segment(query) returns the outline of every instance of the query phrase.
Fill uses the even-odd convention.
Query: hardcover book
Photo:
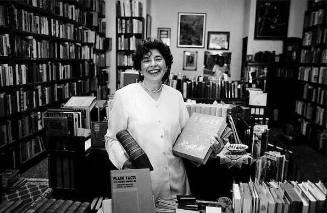
[[[211,115],[196,113],[194,112],[189,119],[181,133],[175,143],[173,147],[173,151],[175,155],[197,162],[195,163],[206,164],[207,161],[212,152],[211,146],[214,141],[214,136],[218,135],[219,138],[227,125],[225,118]],[[223,141],[219,140],[222,147],[224,146]]]
[[[151,182],[150,173],[149,169],[128,169],[124,170],[111,170],[111,187],[112,201],[113,213],[151,213],[155,212],[154,202],[152,192],[152,187]]]

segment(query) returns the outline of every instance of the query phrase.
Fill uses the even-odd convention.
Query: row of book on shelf
[[[325,185],[320,181],[314,183],[309,180],[301,182],[293,181],[262,181],[264,182],[254,181],[254,182],[250,180],[249,182],[233,183],[233,205],[234,213],[268,212],[269,213],[295,212],[310,213],[318,213],[326,212],[326,197],[327,191]]]
[[[305,136],[309,141],[310,139],[310,145],[314,147],[323,154],[327,156],[327,142],[326,131],[323,130],[326,129],[326,126],[322,125],[318,129],[316,124],[309,120],[304,118],[300,118],[299,121],[299,129],[300,135]]]
[[[220,100],[227,99],[244,99],[246,96],[246,84],[242,82],[236,81],[231,82],[222,80],[210,80],[202,76],[194,77],[192,79],[188,79],[185,75],[180,75],[172,74],[169,78],[169,85],[174,88],[180,91],[184,98],[203,98]]]
[[[34,7],[46,10],[53,15],[63,17],[70,20],[85,26],[98,26],[97,21],[99,17],[104,17],[104,1],[101,1],[101,7],[97,6],[95,10],[84,10],[73,4],[66,2],[59,1],[49,1],[45,8],[40,5],[35,4],[35,2],[26,2]],[[13,18],[16,23],[20,22],[20,26],[27,25],[31,23],[41,24],[46,30],[47,26],[47,21],[43,20],[47,18],[38,14],[36,18],[33,17],[35,13],[27,11],[24,9],[17,9],[15,5],[9,7],[6,5],[1,5],[0,11],[2,12],[0,18],[0,23],[6,24],[10,23],[10,18],[11,10],[13,10]],[[91,2],[100,2],[99,0]]]
[[[320,9],[310,11],[310,14],[306,14],[304,25],[304,28],[313,26],[321,24],[322,24],[326,21],[324,19],[326,15],[326,10],[324,8],[320,8]]]
[[[116,7],[117,17],[142,17],[143,15],[143,5],[141,1],[139,0],[117,0],[116,3]]]
[[[137,43],[138,44],[141,40],[141,38],[137,38],[134,34],[133,36],[120,35],[116,38],[118,38],[118,42],[117,47],[118,50],[136,50]]]
[[[169,78],[169,86],[170,86],[180,91],[185,99],[199,98],[208,99],[218,100],[231,99],[237,99],[241,100],[247,98],[247,84],[243,82],[235,81],[230,82],[228,81],[221,81],[210,80],[206,77],[200,76],[189,79],[184,75],[171,74]],[[120,87],[126,86],[131,83],[134,83],[138,81],[138,72],[132,69],[129,69],[125,71],[119,70],[120,82]],[[122,57],[130,58],[131,61],[131,56],[121,54],[119,58],[120,59],[124,58]]]
[[[320,28],[320,27],[312,31],[308,31],[304,32],[302,43],[303,46],[307,46],[323,44],[327,42],[327,28]]]
[[[117,22],[117,27],[118,33],[132,33],[134,34],[139,33],[139,34],[143,33],[143,22],[141,20],[137,19],[118,19]]]
[[[76,63],[70,63],[68,64],[59,62],[49,63],[40,63],[18,64],[13,65],[5,63],[6,64],[0,64],[0,87],[18,85],[24,85],[30,83],[47,82],[82,77],[86,77],[90,75],[96,76],[96,71],[93,64],[87,61],[83,61]]]
[[[5,12],[0,15],[0,26],[9,26],[10,22],[14,28],[14,29],[25,32],[37,33],[39,34],[48,35],[56,37],[74,40],[82,42],[88,42],[90,43],[95,41],[95,36],[96,32],[92,30],[85,28],[78,27],[71,23],[62,23],[62,21],[55,18],[51,18],[46,16],[38,15],[40,14],[32,12],[22,9],[16,9],[13,5],[13,21],[11,22],[8,21],[6,16],[8,16],[7,13],[9,14],[9,7],[4,5],[0,5],[0,11]],[[105,25],[105,21],[101,21],[101,25]]]
[[[42,116],[41,112],[32,112],[32,113],[13,120],[4,120],[0,122],[0,135],[2,139],[0,143],[0,147],[5,146],[3,145],[9,144],[39,132],[43,129],[42,120]]]
[[[93,46],[86,44],[81,45],[81,44],[74,42],[59,42],[55,41],[43,40],[36,39],[32,36],[27,37],[15,36],[14,43],[15,41],[15,56],[29,58],[38,59],[42,58],[67,59],[94,59],[93,49],[94,51]]]
[[[321,126],[325,126],[326,122],[326,111],[325,106],[321,105],[322,106],[317,106],[316,104],[312,103],[308,103],[300,100],[296,100],[295,107],[295,112],[301,116],[316,124]]]
[[[327,85],[327,67],[325,66],[318,67],[304,66],[300,66],[299,69],[298,76],[298,80],[300,80],[315,83],[326,85]]]
[[[325,105],[326,105],[326,93],[327,89],[326,89],[322,87],[316,87],[310,84],[307,83],[303,85],[302,96],[303,100],[307,100],[307,101],[315,103],[322,106]]]
[[[25,89],[21,88],[13,92],[0,92],[0,116],[8,116],[18,112],[23,112],[29,110],[35,109],[38,107],[48,105],[54,103],[58,101],[64,100],[74,95],[80,95],[85,94],[89,92],[90,86],[90,79],[84,80],[78,80],[73,82],[65,83],[55,83],[54,85],[46,86],[38,85],[33,88]]]
[[[21,165],[37,156],[45,151],[45,145],[42,137],[41,136],[37,136],[35,137],[27,140],[22,141],[19,145],[20,149],[18,150],[12,149],[8,150],[5,152],[1,151],[0,154],[0,158],[6,168],[10,168],[14,169],[18,168],[18,165]],[[2,148],[2,144],[1,143],[0,148]]]
[[[300,61],[302,63],[326,63],[327,61],[327,49],[322,49],[319,47],[310,47],[310,49],[305,49],[305,48],[301,50]]]

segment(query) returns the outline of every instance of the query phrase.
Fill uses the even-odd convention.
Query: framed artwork
[[[257,0],[256,10],[255,27],[254,39],[261,40],[282,40],[287,37],[288,24],[289,16],[289,12],[290,0]]]
[[[183,54],[183,70],[194,71],[198,70],[197,69],[197,51],[184,51]]]
[[[229,44],[230,32],[222,32],[212,31],[208,31],[207,44],[207,49],[210,50],[228,50],[229,48]]]
[[[170,46],[171,36],[171,28],[158,28],[157,35],[158,40],[160,40],[167,45]]]
[[[177,47],[183,47],[200,48],[204,48],[205,29],[206,23],[206,14],[204,13],[191,13],[179,12],[178,15],[178,24]]]
[[[152,18],[148,13],[146,16],[146,38],[152,37],[151,36],[151,30]]]

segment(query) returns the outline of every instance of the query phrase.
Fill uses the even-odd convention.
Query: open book
[[[214,136],[218,135],[220,138],[222,134],[227,125],[226,118],[210,115],[197,113],[193,113],[189,119],[181,133],[175,143],[173,147],[173,152],[178,156],[183,157],[201,164],[206,164],[207,161],[212,151],[211,147],[213,142],[215,141]],[[221,145],[224,146],[224,145],[221,141]]]

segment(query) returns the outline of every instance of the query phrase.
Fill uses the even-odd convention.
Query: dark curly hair
[[[141,71],[141,62],[144,56],[152,49],[157,49],[163,57],[165,61],[167,68],[167,70],[162,79],[162,82],[166,82],[166,79],[167,81],[170,74],[170,72],[171,66],[173,62],[173,57],[170,50],[169,46],[165,44],[161,41],[156,39],[148,38],[145,40],[143,40],[137,44],[136,51],[134,55],[133,53],[133,65],[134,69]],[[143,81],[144,77],[139,73],[139,81]]]

